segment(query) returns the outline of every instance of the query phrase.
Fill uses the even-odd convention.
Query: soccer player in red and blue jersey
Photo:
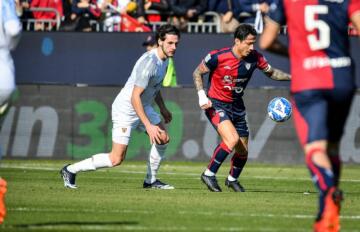
[[[263,55],[254,49],[257,34],[254,28],[248,24],[242,24],[234,31],[234,45],[218,50],[211,51],[202,61],[195,70],[193,74],[194,81],[199,97],[199,106],[204,110],[207,117],[217,131],[221,138],[221,142],[216,148],[207,168],[201,176],[201,180],[206,184],[210,191],[221,192],[221,189],[217,182],[216,175],[219,168],[228,155],[233,151],[235,151],[231,161],[231,166],[229,175],[225,181],[225,185],[236,192],[241,192],[245,191],[238,181],[240,175],[248,157],[248,139],[249,133],[245,117],[246,115],[245,106],[242,97],[245,89],[255,69],[259,69],[269,77],[275,80],[290,80],[290,75],[271,67]],[[207,95],[203,87],[203,76],[209,72],[209,83]]]
[[[289,36],[289,51],[291,62],[291,70],[292,74],[291,89],[292,97],[295,104],[294,111],[295,124],[299,139],[304,149],[305,159],[314,183],[319,191],[319,212],[313,227],[315,232],[336,232],[340,230],[339,215],[342,192],[338,189],[341,165],[341,160],[339,156],[339,145],[356,87],[353,62],[350,56],[347,28],[350,20],[359,31],[360,29],[360,0],[276,0],[267,19],[265,29],[260,39],[260,48],[269,49],[276,51],[282,51],[286,48],[276,38],[281,25],[287,24]]]

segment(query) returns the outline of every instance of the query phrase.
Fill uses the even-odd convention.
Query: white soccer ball
[[[286,98],[282,97],[276,97],[270,101],[268,105],[267,112],[268,110],[268,115],[273,121],[278,122],[283,122],[287,120],[291,117],[292,113],[292,108],[291,104]]]

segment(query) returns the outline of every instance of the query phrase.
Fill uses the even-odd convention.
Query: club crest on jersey
[[[232,76],[226,75],[223,77],[223,82],[227,84],[231,84],[233,82],[232,79],[233,79]]]
[[[123,133],[125,133],[127,130],[127,128],[121,128]]]
[[[245,63],[245,67],[248,71],[251,67],[251,64],[249,63]]]

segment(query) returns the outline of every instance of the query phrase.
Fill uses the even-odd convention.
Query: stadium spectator
[[[62,0],[31,0],[30,5],[31,8],[50,8],[56,10],[58,13],[60,18],[57,18],[57,14],[53,12],[45,11],[34,11],[33,13],[33,17],[37,20],[35,23],[34,30],[36,31],[41,30],[45,30],[53,28],[54,25],[55,27],[55,23],[50,23],[46,20],[52,20],[57,19],[61,20],[63,16],[63,4]]]
[[[149,35],[149,37],[148,35],[146,39],[142,44],[142,46],[146,48],[146,51],[149,51],[157,47],[157,42],[155,36],[151,35]]]
[[[239,25],[238,16],[239,18],[241,8],[238,0],[209,0],[208,5],[208,11],[213,11],[219,13],[221,17],[221,32],[226,33],[233,33],[235,30]]]
[[[270,6],[273,1],[274,0],[239,0],[241,6],[240,21],[242,23],[248,23],[254,25],[254,26],[258,33],[261,33],[263,29],[263,16],[267,14],[269,12]]]
[[[138,21],[144,24],[149,23],[158,22],[164,20],[166,20],[169,14],[170,13],[169,8],[168,0],[139,0],[138,2],[138,6],[137,11]],[[147,12],[149,10],[158,11],[158,14],[146,14],[146,10]]]
[[[16,13],[18,17],[21,17],[23,14],[23,6],[21,1],[19,0],[15,0],[16,9]]]
[[[121,164],[125,157],[132,130],[138,128],[146,131],[152,145],[147,166],[148,166],[146,178],[143,184],[143,188],[174,189],[171,185],[162,182],[156,178],[157,173],[166,150],[169,140],[169,136],[159,115],[155,111],[152,106],[154,99],[159,107],[165,123],[169,123],[172,119],[172,114],[166,107],[160,92],[161,84],[163,80],[168,62],[167,58],[173,56],[176,50],[180,36],[178,29],[170,25],[164,25],[159,27],[156,33],[157,48],[145,53],[138,59],[128,80],[123,88],[116,98],[112,106],[112,115],[113,125],[112,136],[113,144],[111,152],[93,155],[92,157],[70,165],[66,165],[60,172],[66,187],[72,188],[76,188],[75,181],[76,174],[81,171],[88,171],[108,167],[114,167]]]
[[[67,23],[71,20],[70,19],[72,12],[72,1],[74,0],[63,0],[63,14],[64,16],[62,21],[64,25],[65,24]]]
[[[82,31],[87,32],[92,31],[92,26],[91,28],[90,21],[93,20],[97,20],[99,19],[101,15],[101,11],[98,7],[96,1],[97,0],[73,0],[72,5],[72,13],[70,17],[71,21],[73,21],[75,26],[75,30],[78,31]]]
[[[169,57],[168,59],[169,61],[165,77],[164,78],[163,83],[162,83],[164,87],[177,87],[177,81],[175,65],[173,59],[173,57]],[[142,45],[147,48],[145,49],[148,51],[149,51],[157,47],[157,42],[155,36],[151,35],[149,35],[143,43]]]
[[[26,19],[31,18],[33,17],[31,12],[27,10],[30,8],[30,0],[16,0],[17,7],[16,8],[18,17],[22,19]]]
[[[6,112],[9,107],[11,94],[15,89],[15,79],[14,66],[10,51],[15,48],[19,40],[22,28],[20,21],[17,15],[16,10],[15,1],[0,1],[0,27],[2,28],[0,31],[0,96],[0,124]],[[4,220],[6,214],[6,210],[4,198],[7,188],[7,184],[5,180],[0,177],[0,224],[2,224]]]
[[[105,13],[105,17],[103,21],[104,23],[104,31],[110,31],[108,32],[116,31],[120,31],[120,25],[121,19],[123,14],[131,13],[135,12],[137,6],[135,2],[128,0],[98,0],[97,3],[101,10],[101,11]]]
[[[234,46],[211,51],[201,62],[195,70],[193,76],[195,85],[199,98],[199,106],[204,110],[207,117],[217,131],[221,138],[221,143],[216,147],[207,169],[201,174],[201,179],[210,191],[218,192],[222,191],[217,182],[216,174],[221,165],[228,155],[234,151],[234,154],[231,160],[231,166],[229,174],[225,181],[225,185],[236,192],[242,192],[246,190],[239,183],[238,179],[246,163],[248,156],[248,139],[249,133],[246,118],[245,106],[242,98],[245,89],[255,69],[259,69],[268,77],[274,80],[290,80],[290,75],[271,67],[263,55],[254,49],[257,33],[251,24],[240,24],[234,34]],[[209,73],[209,87],[207,95],[203,87],[203,76]]]
[[[170,17],[170,22],[178,28],[183,31],[187,31],[187,22],[190,21],[196,21],[198,20],[198,16],[202,14],[206,11],[207,7],[207,0],[169,0],[170,9],[173,16]]]
[[[354,64],[350,56],[347,26],[350,20],[358,31],[360,27],[360,1],[324,1],[320,3],[308,0],[300,1],[287,1],[277,0],[275,6],[270,12],[270,18],[266,18],[266,24],[264,32],[260,39],[260,47],[274,51],[286,50],[288,48],[276,40],[281,25],[287,25],[291,44],[289,48],[292,74],[293,78],[291,82],[291,92],[294,104],[294,119],[299,139],[304,151],[306,164],[309,169],[312,179],[319,192],[319,210],[314,226],[314,232],[335,232],[340,231],[340,223],[339,218],[342,193],[339,188],[339,181],[341,170],[341,160],[339,154],[339,145],[356,87],[355,83]]]

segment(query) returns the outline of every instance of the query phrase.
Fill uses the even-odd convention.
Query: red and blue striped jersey
[[[291,61],[291,72],[292,76],[291,87],[291,92],[296,92],[314,89],[355,88],[355,78],[353,62],[350,56],[349,45],[349,41],[347,28],[349,23],[349,18],[355,13],[360,11],[360,0],[275,0],[272,6],[269,14],[270,18],[281,25],[287,24],[289,37],[289,50]]]
[[[256,68],[263,70],[268,67],[268,63],[262,54],[254,50],[247,56],[242,59],[237,58],[232,51],[232,47],[227,47],[222,49],[212,51],[205,57],[203,61],[210,71],[209,77],[208,96],[221,101],[230,103],[235,101],[243,96],[243,92],[251,78],[252,74]]]

